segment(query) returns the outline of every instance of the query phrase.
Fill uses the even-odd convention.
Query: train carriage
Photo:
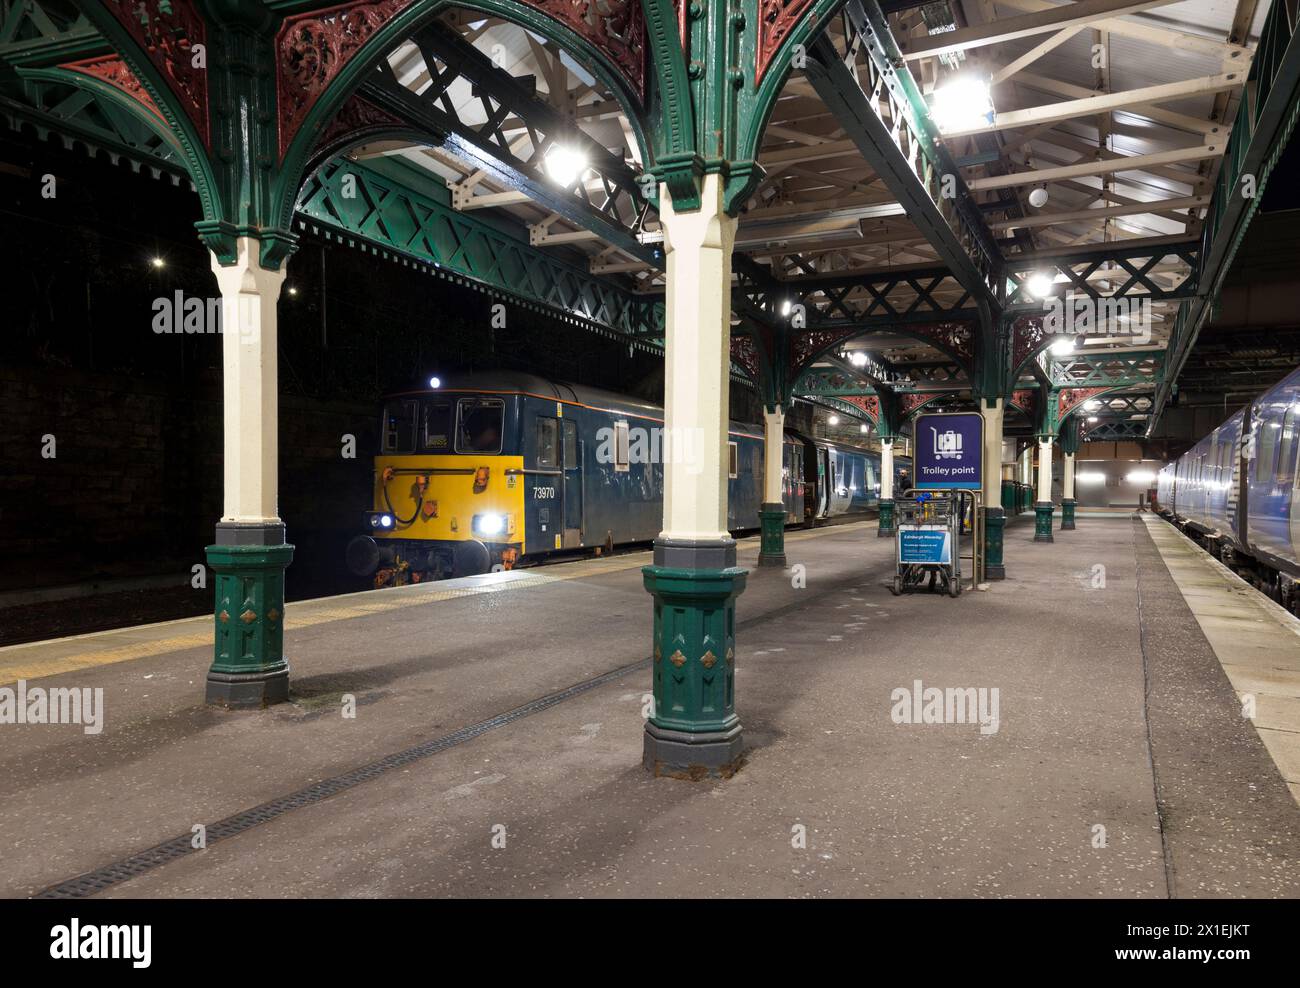
[[[1294,611],[1300,609],[1300,415],[1300,369],[1217,427],[1176,461],[1161,469],[1156,490],[1160,513],[1204,541],[1213,552],[1251,577],[1257,585]]]

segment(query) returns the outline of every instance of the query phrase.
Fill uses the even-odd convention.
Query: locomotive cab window
[[[452,430],[452,410],[450,400],[439,400],[425,402],[423,445],[424,450],[436,452],[451,452],[452,448],[451,438]]]
[[[544,468],[554,468],[559,466],[558,443],[558,422],[555,418],[539,417],[536,421],[536,445],[538,466]]]
[[[738,443],[729,441],[728,444],[728,475],[730,479],[735,479],[738,475]]]
[[[504,414],[504,400],[496,398],[463,398],[458,401],[456,440],[456,453],[469,453],[496,454],[501,452]]]
[[[384,407],[382,448],[385,453],[414,453],[415,442],[417,401],[412,400],[393,400]]]

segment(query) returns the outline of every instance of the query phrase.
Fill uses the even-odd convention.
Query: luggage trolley
[[[951,597],[958,597],[962,590],[962,559],[970,559],[974,578],[978,581],[981,560],[977,548],[982,540],[978,499],[974,492],[962,489],[919,490],[910,488],[895,504],[896,532],[896,570],[890,590],[896,595],[915,590],[928,578],[928,590],[946,590]],[[962,555],[962,534],[969,533],[970,555]]]

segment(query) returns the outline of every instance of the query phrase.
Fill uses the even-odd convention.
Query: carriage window
[[[536,438],[537,460],[539,467],[555,468],[559,465],[558,448],[558,422],[555,418],[539,417],[536,423]]]
[[[501,399],[489,398],[462,398],[458,403],[458,417],[456,447],[457,453],[484,453],[495,454],[501,451],[504,410],[504,403]]]
[[[629,433],[629,425],[625,420],[614,423],[615,435],[615,446],[614,469],[618,472],[628,471],[630,466]]]
[[[1259,481],[1272,480],[1273,476],[1280,429],[1279,423],[1266,421],[1259,422],[1257,434],[1256,449],[1255,480]]]
[[[1295,405],[1290,405],[1284,417],[1281,432],[1281,462],[1278,476],[1284,481],[1292,475],[1296,460],[1296,412]]]
[[[562,425],[563,437],[563,469],[575,469],[578,465],[577,439],[576,432],[576,424],[571,421],[564,421]]]
[[[735,442],[728,442],[728,476],[733,479],[738,476],[738,444]]]
[[[451,402],[447,400],[425,402],[423,448],[435,452],[452,452],[451,434]]]
[[[385,406],[382,426],[383,430],[382,448],[385,453],[414,453],[417,402],[413,400],[393,400]]]

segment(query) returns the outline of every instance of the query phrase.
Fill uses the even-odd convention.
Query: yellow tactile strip
[[[1255,707],[1253,725],[1296,799],[1300,803],[1300,620],[1250,586],[1160,518],[1144,516],[1144,522],[1164,562],[1220,662],[1234,690],[1244,703],[1249,696]]]
[[[489,575],[293,602],[286,606],[286,630],[290,632],[320,624],[476,595],[528,589],[553,583],[588,578],[645,566],[650,561],[650,552],[639,552],[602,559],[582,560]],[[0,648],[0,686],[20,680],[33,680],[79,670],[212,645],[211,616],[204,616]],[[786,533],[787,544],[834,533],[848,533],[876,523],[872,521]],[[741,539],[740,546],[753,548],[758,539]]]

